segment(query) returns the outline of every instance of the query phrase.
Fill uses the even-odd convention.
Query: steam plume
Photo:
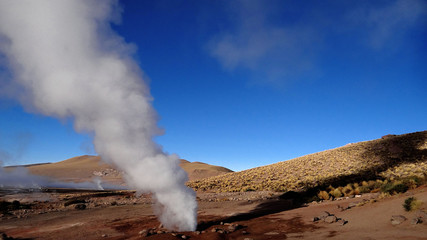
[[[151,192],[157,201],[160,219],[166,228],[181,230],[194,230],[196,226],[196,214],[197,206],[194,192],[185,186],[187,175],[179,166],[178,156],[165,154],[160,146],[151,140],[162,132],[157,126],[157,116],[151,104],[152,99],[147,86],[142,79],[142,73],[130,56],[131,47],[110,28],[110,23],[119,21],[118,4],[112,1],[75,0],[71,1],[0,1],[0,49],[8,59],[9,65],[14,73],[12,82],[20,86],[19,100],[27,107],[46,115],[61,118],[72,118],[77,131],[93,134],[96,152],[101,155],[104,160],[112,162],[126,173],[125,177],[130,187]]]
[[[70,182],[65,182],[57,181],[48,177],[33,175],[29,173],[28,169],[22,167],[14,169],[10,169],[6,170],[1,167],[1,161],[0,164],[0,188],[23,188],[27,189],[56,188],[66,188],[89,189],[97,190],[112,189],[127,189],[120,186],[106,183],[102,183],[99,178],[95,178],[93,182],[82,182],[78,183]]]

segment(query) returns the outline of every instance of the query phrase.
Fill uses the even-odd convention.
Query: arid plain
[[[233,173],[226,168],[182,160],[180,165],[188,172],[190,181],[186,184],[196,190],[199,207],[197,232],[176,232],[163,228],[153,213],[150,194],[140,195],[131,190],[44,189],[18,189],[2,188],[0,192],[0,239],[236,239],[240,240],[279,239],[427,239],[427,189],[426,185],[427,165],[427,131],[400,135],[388,135],[376,140],[350,144],[337,148],[270,165]],[[102,163],[97,156],[82,156],[56,163],[25,166],[32,174],[46,176],[62,181],[81,182],[96,178],[114,185],[125,187],[121,172],[110,165]]]

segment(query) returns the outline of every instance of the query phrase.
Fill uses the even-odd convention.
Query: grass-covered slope
[[[282,191],[297,191],[327,185],[342,185],[359,181],[379,179],[399,179],[412,176],[416,176],[425,179],[427,172],[427,131],[399,135],[388,135],[376,140],[349,144],[342,147],[308,155],[290,160],[251,169],[189,182],[188,185],[198,191],[230,192],[231,191],[257,191],[261,190]]]

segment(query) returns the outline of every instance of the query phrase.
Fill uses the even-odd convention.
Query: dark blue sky
[[[121,1],[122,19],[120,25],[113,25],[113,29],[127,41],[135,46],[133,56],[148,77],[155,107],[161,117],[159,125],[165,129],[165,135],[156,139],[168,153],[175,153],[190,161],[200,161],[240,170],[281,161],[359,141],[375,139],[387,134],[397,134],[427,130],[427,3],[421,0],[399,1],[163,1]],[[70,120],[58,121],[54,119],[27,113],[15,101],[2,99],[0,103],[0,156],[6,164],[59,161],[82,154],[95,154],[91,148],[91,137],[75,133]]]

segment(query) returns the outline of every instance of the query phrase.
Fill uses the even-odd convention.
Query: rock
[[[420,218],[416,218],[418,217],[414,218],[413,218],[411,222],[411,224],[413,224],[414,225],[423,223],[423,220]]]
[[[321,213],[318,217],[320,220],[323,219],[324,219],[329,216],[331,216],[331,214],[329,212],[325,211]]]
[[[181,238],[183,239],[187,239],[189,238],[185,235],[182,235]]]
[[[341,212],[346,210],[350,208],[347,207],[343,207],[339,205],[337,207]]]
[[[334,223],[338,221],[336,220],[338,220],[336,216],[330,215],[331,216],[327,216],[324,220],[324,222],[329,223]]]
[[[348,223],[348,221],[343,219],[338,219],[337,222],[339,224],[342,226]]]
[[[271,231],[271,232],[264,233],[264,235],[272,236],[273,235],[279,235],[280,233],[275,231]]]
[[[407,218],[401,215],[394,215],[391,217],[391,221],[392,225],[398,225],[407,220]]]
[[[244,238],[244,240],[255,240],[252,238]]]
[[[108,236],[106,234],[102,234],[101,237],[104,238]]]
[[[320,220],[318,217],[313,217],[312,220],[312,222],[316,222]]]
[[[216,228],[214,228],[210,231],[213,232],[217,232],[219,230]]]
[[[144,229],[140,231],[139,234],[140,235],[144,237],[148,236],[148,231],[145,229]]]
[[[82,203],[78,204],[75,205],[75,209],[80,210],[85,210],[86,209],[86,205]]]
[[[229,225],[227,229],[230,233],[235,231],[241,227],[239,224],[232,224],[230,225]]]

